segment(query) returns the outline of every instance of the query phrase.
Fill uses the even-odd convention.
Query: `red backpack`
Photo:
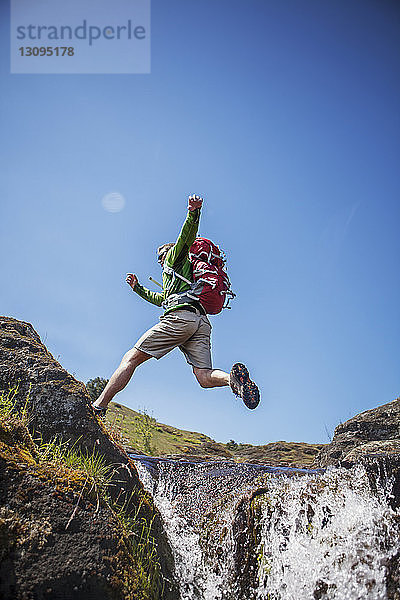
[[[230,289],[230,281],[225,269],[225,265],[226,259],[224,253],[209,239],[198,237],[192,245],[189,251],[189,259],[193,266],[193,275],[194,281],[203,283],[203,287],[198,295],[198,299],[208,314],[217,314],[221,312],[223,308],[229,308],[229,301],[236,296]]]

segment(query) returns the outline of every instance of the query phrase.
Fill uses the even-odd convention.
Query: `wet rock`
[[[257,576],[259,553],[259,517],[253,501],[259,495],[263,494],[266,490],[260,489],[248,496],[243,498],[237,505],[234,518],[232,524],[233,539],[235,540],[233,557],[234,575],[238,600],[253,600],[255,597],[255,590],[257,586]]]
[[[341,462],[341,465],[347,468],[351,467],[358,463],[364,466],[370,479],[371,487],[374,493],[385,493],[393,510],[400,508],[400,440],[386,440],[384,441],[376,441],[361,445],[355,448],[347,454]]]
[[[326,597],[327,591],[328,593],[329,586],[326,582],[322,580],[317,580],[316,585],[313,596],[315,600],[320,600],[325,597]]]
[[[357,466],[351,469],[333,468],[318,477],[296,477],[279,481],[271,478],[265,481],[266,486],[255,491],[237,505],[232,530],[235,538],[234,559],[237,600],[256,600],[262,589],[266,598],[313,598],[317,600],[327,600],[336,597],[399,599],[399,555],[397,551],[400,531],[400,515],[388,509],[385,490],[387,479],[392,474],[379,469],[383,466],[375,458],[370,470]],[[371,495],[371,491],[379,498],[378,503]],[[359,496],[355,500],[354,491]],[[373,477],[373,464],[376,470]]]
[[[393,510],[398,510],[400,506],[400,398],[392,402],[362,413],[342,424],[337,427],[331,444],[322,449],[313,466],[322,467],[329,465],[340,465],[350,469],[357,464],[363,465],[369,480],[372,493],[379,497],[384,497]],[[400,558],[398,553],[388,561],[386,566],[387,578],[387,599],[392,600],[400,600]]]
[[[400,551],[390,559],[387,566],[388,570],[388,574],[386,584],[387,584],[388,600],[400,600]]]

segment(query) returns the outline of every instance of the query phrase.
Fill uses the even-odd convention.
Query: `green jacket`
[[[169,250],[166,256],[164,266],[171,268],[177,273],[181,275],[191,282],[193,281],[193,274],[192,265],[188,257],[189,250],[196,238],[199,225],[200,215],[200,208],[193,211],[189,211],[175,245]],[[183,292],[190,289],[189,284],[163,270],[163,279],[162,277],[163,288],[163,292],[154,292],[137,283],[134,290],[138,295],[149,302],[161,307],[171,295]],[[187,306],[190,302],[183,302],[165,310],[165,314],[183,307]]]

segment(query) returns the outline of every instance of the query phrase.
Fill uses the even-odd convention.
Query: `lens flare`
[[[110,192],[103,197],[101,201],[103,208],[108,212],[115,213],[120,212],[124,209],[125,205],[125,199],[120,193],[116,192]]]

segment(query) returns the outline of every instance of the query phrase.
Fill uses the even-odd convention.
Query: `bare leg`
[[[100,396],[93,404],[95,406],[101,408],[105,408],[117,393],[123,389],[127,384],[132,376],[137,366],[149,359],[152,358],[151,355],[145,353],[135,348],[133,348],[124,355],[119,366],[113,374]]]
[[[230,375],[222,370],[214,369],[204,369],[193,367],[193,372],[201,387],[206,388],[210,388],[226,386],[230,386]]]

